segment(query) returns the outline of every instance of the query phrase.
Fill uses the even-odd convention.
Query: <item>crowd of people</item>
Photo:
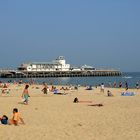
[[[2,115],[0,118],[1,124],[7,125],[7,124],[11,125],[15,125],[16,126],[20,124],[25,124],[25,123],[22,117],[17,108],[14,108],[13,111],[13,115],[12,119],[10,119],[6,116],[8,115]],[[48,94],[48,92],[53,92],[51,93],[65,95],[66,91],[71,90],[78,90],[78,87],[80,86],[63,86],[59,89],[52,85],[53,86],[48,86],[48,84],[47,83],[43,83],[43,88],[40,90],[44,93],[42,94]],[[25,84],[25,87],[21,95],[23,104],[28,105],[30,95],[28,90],[30,85],[33,85],[34,83],[33,81],[27,84],[23,83],[23,81],[21,80],[18,82],[14,82],[14,84],[19,84],[17,85]],[[0,87],[3,95],[4,94],[10,92],[9,83],[4,83],[0,82]],[[128,82],[125,82],[125,84],[121,82],[118,85],[115,81],[113,85],[114,88],[118,87],[121,88],[125,86],[125,90],[127,91],[129,89]],[[80,100],[76,97],[73,102],[76,103],[92,103],[92,101],[78,101]],[[104,93],[105,91],[105,87],[104,83],[101,83],[100,86],[100,93]],[[110,90],[107,90],[107,96],[110,97],[114,96]],[[94,90],[94,88],[90,85],[91,86],[87,86],[86,90]],[[98,106],[102,106],[104,105],[100,103],[98,104],[91,104],[89,105]],[[136,89],[139,89],[139,83],[137,82],[135,86]],[[94,87],[97,88],[97,86]]]

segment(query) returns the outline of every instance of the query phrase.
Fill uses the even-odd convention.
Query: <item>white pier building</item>
[[[63,56],[59,56],[56,60],[54,60],[51,62],[37,62],[25,63],[21,64],[21,65],[18,69],[18,70],[23,71],[39,71],[37,72],[44,71],[69,71],[70,69],[70,64],[66,64],[66,61]]]

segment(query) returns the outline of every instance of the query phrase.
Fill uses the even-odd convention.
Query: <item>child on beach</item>
[[[8,117],[5,115],[4,115],[0,118],[1,124],[7,125],[8,123]]]
[[[24,98],[24,102],[27,106],[28,104],[28,97],[30,97],[29,94],[28,90],[29,86],[30,85],[26,85],[24,90],[22,94],[22,98]]]
[[[20,123],[18,122],[21,122],[21,124],[25,124],[23,118],[22,118],[20,113],[19,113],[17,108],[14,108],[13,111],[13,116],[11,120],[9,121],[9,125],[13,125],[12,124],[16,126]]]
[[[114,96],[113,95],[108,89],[107,94],[108,97]]]

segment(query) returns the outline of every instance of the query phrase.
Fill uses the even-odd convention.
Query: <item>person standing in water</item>
[[[125,86],[127,92],[128,89],[128,83],[126,81]]]
[[[139,89],[139,83],[137,82],[135,86],[136,86],[136,89]]]
[[[22,98],[24,98],[24,102],[27,106],[28,104],[28,97],[30,97],[29,94],[28,90],[29,86],[30,85],[26,85],[24,90],[22,94]]]

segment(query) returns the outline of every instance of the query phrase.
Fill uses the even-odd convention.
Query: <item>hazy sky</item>
[[[101,68],[118,68],[122,71],[140,71],[140,0],[0,0],[0,68],[9,67],[15,67],[15,68],[23,62],[36,61],[50,61],[60,55],[66,56],[67,62],[75,66],[79,65],[86,64]]]

